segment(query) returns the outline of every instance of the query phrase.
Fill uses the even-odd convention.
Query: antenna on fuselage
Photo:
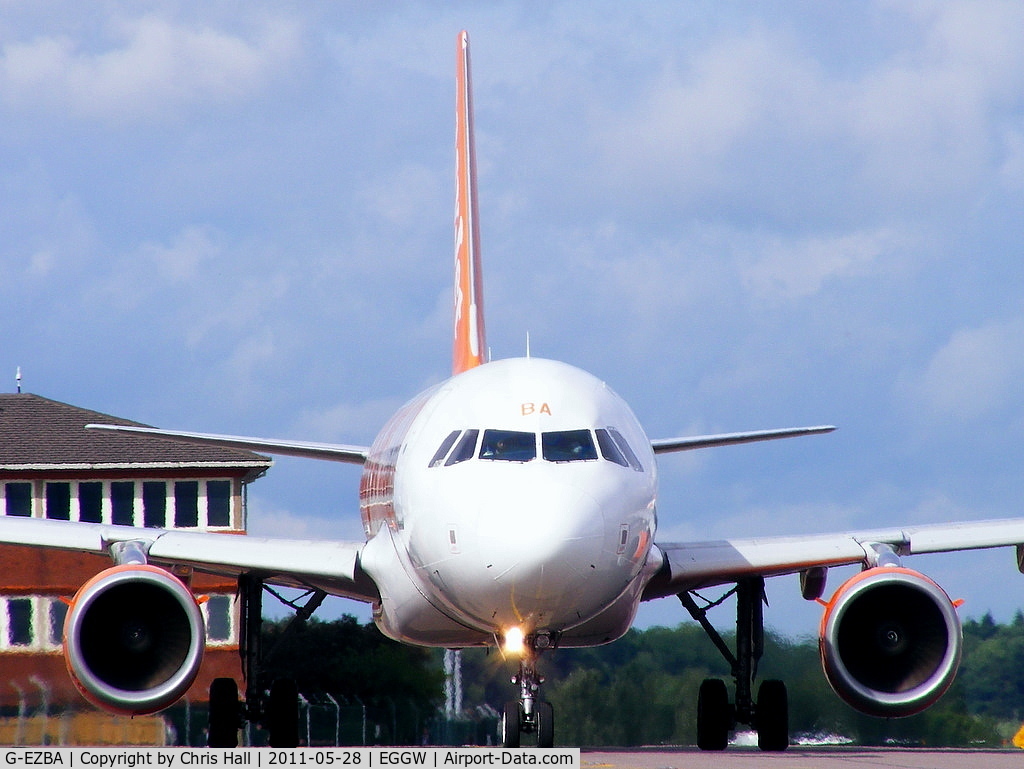
[[[529,330],[526,333],[526,357],[528,360],[531,356],[530,335]]]

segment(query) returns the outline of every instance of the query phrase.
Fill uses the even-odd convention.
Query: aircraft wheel
[[[700,686],[697,705],[697,716],[698,746],[701,750],[721,751],[727,747],[731,718],[728,699],[728,694],[725,682],[719,679],[705,679]]]
[[[756,711],[758,746],[763,751],[785,751],[789,744],[788,715],[788,696],[785,682],[778,680],[765,680],[759,687]]]
[[[213,679],[210,688],[208,734],[208,747],[234,748],[238,746],[238,732],[240,725],[240,710],[238,688],[234,679],[223,677]]]
[[[537,748],[549,748],[553,747],[554,737],[554,724],[553,707],[551,703],[545,701],[536,703],[534,715],[536,722],[537,744]]]
[[[501,721],[501,743],[503,748],[516,748],[520,747],[520,736],[522,724],[521,708],[518,701],[513,701],[505,703],[503,714]]]
[[[296,748],[299,742],[298,727],[299,710],[297,685],[293,679],[275,679],[270,690],[265,715],[265,725],[269,734],[268,746],[278,748]]]

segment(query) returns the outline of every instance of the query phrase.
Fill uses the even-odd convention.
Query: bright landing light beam
[[[505,631],[503,647],[505,652],[509,654],[518,655],[522,654],[524,649],[524,638],[522,630],[518,627],[511,627]]]

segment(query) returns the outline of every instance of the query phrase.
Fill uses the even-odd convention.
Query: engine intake
[[[80,589],[73,600],[65,622],[64,651],[69,673],[84,696],[95,704],[112,711],[132,715],[153,713],[171,705],[187,691],[198,674],[205,648],[205,626],[200,609],[192,593],[181,581],[165,570],[149,565],[130,564],[112,567],[95,576]]]
[[[864,713],[875,716],[902,717],[920,712],[936,702],[952,683],[960,662],[962,647],[962,629],[955,607],[945,592],[934,582],[918,572],[901,567],[878,567],[863,571],[843,584],[830,601],[822,618],[819,645],[824,672],[831,686],[844,701]]]

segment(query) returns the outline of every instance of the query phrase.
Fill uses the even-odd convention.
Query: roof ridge
[[[246,450],[185,444],[143,435],[119,435],[84,429],[85,425],[96,422],[145,427],[149,425],[29,393],[0,394],[0,466],[65,465],[100,465],[132,463],[159,464],[175,467],[181,463],[210,462],[248,466],[255,461],[270,466],[272,461],[263,455]]]
[[[111,420],[116,424],[131,426],[153,427],[152,425],[94,410],[81,407],[34,393],[26,393],[0,393],[0,408],[1,410],[5,401],[16,399],[29,399],[64,408],[80,414],[86,414],[106,420]]]

